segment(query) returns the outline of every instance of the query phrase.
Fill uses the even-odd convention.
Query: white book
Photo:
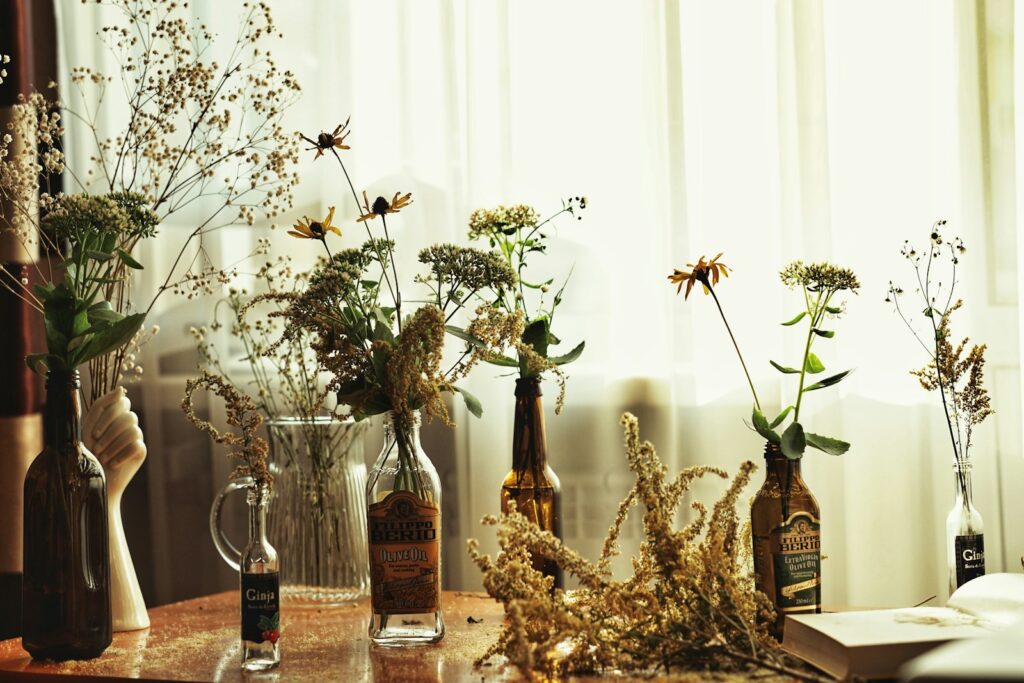
[[[855,677],[866,679],[895,678],[904,663],[938,646],[951,641],[989,635],[1002,630],[1024,619],[1024,574],[990,574],[968,582],[953,594],[945,607],[926,607],[786,616],[783,646],[786,650],[839,679]]]

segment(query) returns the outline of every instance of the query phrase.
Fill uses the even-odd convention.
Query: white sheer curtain
[[[719,290],[762,393],[778,406],[786,393],[768,360],[798,357],[798,335],[778,324],[798,310],[798,299],[778,282],[777,272],[791,259],[827,259],[855,269],[863,286],[819,355],[834,369],[858,368],[838,389],[809,397],[807,422],[854,443],[842,459],[810,453],[804,473],[822,506],[825,554],[824,598],[829,604],[904,605],[945,593],[944,522],[953,493],[939,408],[906,371],[924,362],[908,333],[883,301],[889,279],[907,279],[899,249],[904,239],[923,240],[933,220],[944,217],[969,246],[962,285],[968,303],[960,330],[990,344],[989,383],[998,413],[981,430],[976,448],[975,494],[986,523],[988,571],[1014,568],[1024,549],[1021,503],[1014,496],[1024,478],[1020,445],[1016,197],[1014,141],[1015,98],[1013,0],[864,0],[854,3],[783,0],[616,2],[517,0],[292,2],[270,0],[286,36],[274,56],[297,73],[306,91],[290,122],[308,135],[352,117],[350,164],[357,186],[373,194],[412,190],[417,202],[398,221],[402,279],[411,280],[419,247],[438,241],[464,240],[466,216],[475,207],[523,201],[550,210],[565,196],[587,194],[585,219],[559,228],[542,268],[555,276],[575,266],[557,331],[567,343],[586,338],[586,354],[569,369],[568,403],[563,415],[547,419],[552,461],[564,484],[566,542],[595,556],[615,506],[632,480],[624,465],[617,416],[630,409],[671,468],[704,462],[734,469],[744,458],[759,461],[762,442],[742,424],[751,404],[746,385],[710,300],[698,294],[685,303],[664,280],[674,265],[721,251],[735,273]],[[148,466],[155,596],[160,600],[230,585],[202,536],[204,510],[227,470],[176,413],[182,385],[194,362],[186,327],[208,322],[210,304],[166,300],[156,317],[165,330],[148,351],[148,377],[141,392],[151,453]],[[513,380],[484,367],[470,380],[486,411],[481,421],[456,408],[457,431],[431,426],[427,446],[446,478],[446,588],[477,588],[480,580],[463,552],[466,536],[491,538],[477,520],[497,508],[497,489],[510,460]],[[296,217],[338,206],[347,245],[363,239],[349,195],[331,161],[304,159]],[[93,11],[62,1],[68,62],[87,57]],[[236,18],[235,1],[196,0],[192,10],[226,36]],[[242,228],[223,232],[223,254],[242,253],[265,230]],[[271,232],[276,251],[301,254],[307,245]],[[722,486],[708,483],[696,494],[715,497]],[[167,250],[158,245],[144,256],[158,261]]]

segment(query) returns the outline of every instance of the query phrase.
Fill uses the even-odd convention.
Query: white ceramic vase
[[[94,402],[83,419],[82,430],[83,443],[103,465],[107,479],[109,544],[111,579],[111,606],[114,632],[130,631],[147,628],[150,622],[124,533],[121,514],[121,503],[123,492],[145,459],[147,450],[137,416],[131,409],[131,404],[123,387],[117,387]]]

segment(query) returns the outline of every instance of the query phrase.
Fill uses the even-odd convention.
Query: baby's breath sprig
[[[496,643],[476,662],[479,667],[500,654],[531,680],[604,672],[763,674],[775,673],[802,680],[821,681],[809,668],[786,655],[764,625],[773,619],[773,609],[763,594],[756,591],[750,569],[750,527],[738,519],[735,505],[756,467],[745,461],[712,509],[699,502],[690,504],[697,516],[681,528],[676,527],[678,509],[694,481],[707,476],[729,479],[725,470],[703,466],[686,468],[672,479],[650,443],[640,440],[638,419],[628,413],[622,417],[628,465],[637,479],[619,507],[597,562],[590,562],[515,510],[500,518],[484,517],[484,524],[496,527],[500,552],[494,557],[480,553],[477,540],[468,540],[469,555],[482,571],[485,591],[505,606],[507,619]],[[632,559],[633,575],[616,581],[610,569],[623,525],[634,506],[642,509],[644,538],[638,555]],[[579,579],[580,587],[574,591],[552,590],[553,579],[535,568],[533,554],[549,559]]]

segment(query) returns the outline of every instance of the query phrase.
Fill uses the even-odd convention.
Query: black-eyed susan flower
[[[350,118],[343,123],[338,125],[330,134],[322,130],[315,140],[300,133],[301,138],[312,146],[307,148],[308,151],[316,151],[315,160],[321,157],[325,151],[334,149],[347,150],[351,147],[343,143],[351,131],[347,130]]]
[[[724,254],[720,252],[708,262],[703,255],[699,259],[697,264],[687,264],[688,272],[676,269],[668,278],[672,284],[678,284],[677,293],[681,292],[684,283],[686,286],[685,298],[687,299],[695,282],[700,282],[703,286],[706,295],[710,293],[710,287],[718,284],[720,276],[729,277],[729,267],[717,260]]]
[[[363,193],[363,204],[362,208],[364,212],[357,220],[359,222],[367,221],[379,216],[382,217],[387,214],[398,212],[412,203],[411,193],[407,193],[403,195],[397,191],[390,202],[382,196],[378,196],[371,206],[365,191]]]
[[[302,239],[314,239],[324,241],[328,232],[332,232],[339,236],[342,234],[338,227],[331,225],[336,207],[329,207],[329,213],[323,221],[312,220],[308,217],[304,217],[302,221],[297,222],[292,229],[288,231],[289,235]]]

